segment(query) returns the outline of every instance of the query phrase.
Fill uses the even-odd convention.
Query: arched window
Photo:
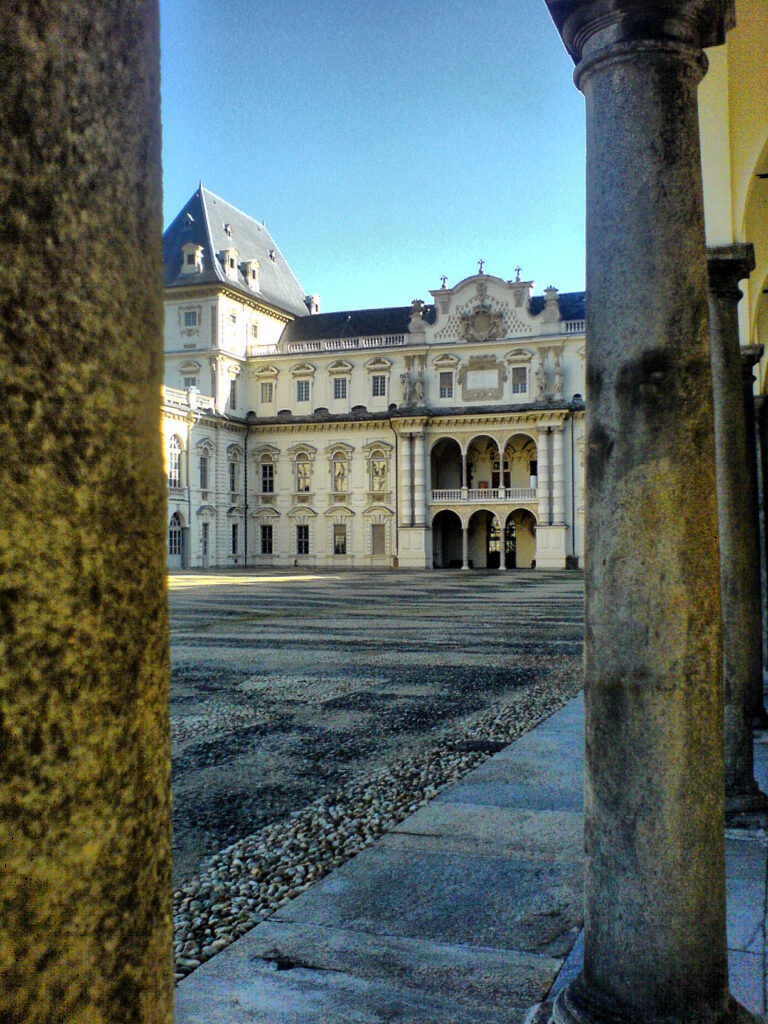
[[[343,453],[337,452],[333,457],[332,463],[333,491],[336,493],[346,493],[348,489],[349,466],[347,458]]]
[[[174,513],[170,521],[168,539],[168,548],[169,556],[178,557],[182,555],[182,530],[181,521],[178,513]]]
[[[170,441],[169,448],[168,471],[168,481],[170,487],[181,488],[181,464],[182,466],[181,454],[182,450],[181,443],[178,437],[174,435]]]

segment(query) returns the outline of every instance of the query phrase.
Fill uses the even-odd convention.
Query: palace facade
[[[165,374],[163,425],[169,489],[168,553],[170,567],[277,566],[307,565],[340,568],[560,568],[577,565],[583,556],[584,464],[584,293],[561,294],[552,286],[535,296],[533,281],[503,279],[480,272],[449,288],[446,282],[431,292],[432,300],[395,308],[319,313],[317,296],[306,296],[265,227],[200,186],[165,233]]]

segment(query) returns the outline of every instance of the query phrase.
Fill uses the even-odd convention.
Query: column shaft
[[[565,521],[565,486],[564,463],[564,427],[559,423],[553,430],[553,461],[552,484],[552,520],[555,525],[562,525]]]
[[[425,524],[426,512],[425,471],[425,441],[423,433],[414,435],[414,525],[421,525]]]
[[[167,600],[165,591],[166,491],[159,433],[163,348],[158,4],[149,0],[64,4],[47,0],[17,0],[0,33],[0,66],[14,70],[0,81],[0,145],[3,155],[3,253],[0,263],[0,436],[4,455],[0,465],[0,676],[3,680],[0,797],[3,815],[0,885],[0,1021],[9,1022],[89,1021],[116,1024],[171,1024],[173,998]]]
[[[698,22],[660,2],[613,4],[582,2],[551,7],[564,21],[564,34],[581,59],[575,76],[587,102],[587,479],[585,648],[586,760],[585,797],[585,943],[583,971],[556,1003],[555,1020],[699,1021],[724,1015],[728,1004],[725,928],[722,668],[713,423],[708,343],[707,286],[696,91],[705,67]]]
[[[412,438],[410,434],[405,434],[400,437],[401,444],[400,500],[401,515],[401,524],[405,526],[411,525],[412,503]]]
[[[749,535],[746,541],[751,569],[748,579],[749,655],[752,686],[750,703],[753,725],[760,728],[768,728],[768,717],[764,704],[762,663],[763,659],[762,642],[762,599],[759,568],[760,550],[755,411],[753,387],[754,383],[753,367],[762,355],[762,347],[741,347],[742,373],[742,389],[745,427],[746,472],[743,481],[743,499],[750,524]]]
[[[537,457],[538,479],[537,485],[538,519],[539,525],[548,526],[551,522],[549,451],[549,429],[541,426],[538,430]]]
[[[468,525],[462,525],[462,569],[469,569],[468,558],[468,532],[469,528]]]
[[[753,557],[755,533],[743,492],[744,483],[748,470],[737,307],[741,294],[737,284],[754,266],[754,254],[748,246],[730,246],[709,250],[709,301],[715,437],[723,640],[723,666],[725,725],[725,784],[727,820],[734,825],[743,813],[764,809],[767,802],[754,780],[753,761],[752,708],[754,685],[751,653],[755,642],[750,632],[756,628],[758,653],[760,649],[759,561]],[[751,606],[754,593],[758,596],[756,624]],[[759,682],[763,672],[759,665]]]

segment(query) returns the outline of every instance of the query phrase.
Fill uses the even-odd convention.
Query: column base
[[[644,1024],[654,1024],[654,1019],[646,1015],[640,1017],[636,1011],[610,1003],[605,997],[600,996],[596,998],[589,994],[580,975],[556,998],[548,1024],[637,1024],[641,1019]],[[720,1012],[708,1012],[706,1007],[693,1008],[679,1017],[666,1016],[657,1020],[658,1024],[741,1024],[757,1024],[764,1019],[753,1014],[729,995],[725,1009]],[[540,1024],[540,1017],[535,1022]]]
[[[566,544],[568,527],[564,525],[540,526],[536,529],[536,552],[535,556],[537,568],[548,569],[564,569],[566,558]]]

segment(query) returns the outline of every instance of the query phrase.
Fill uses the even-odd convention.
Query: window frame
[[[296,400],[297,404],[309,403],[310,399],[310,378],[298,378],[296,381]]]
[[[296,555],[309,555],[309,524],[296,524]]]
[[[375,373],[371,375],[371,398],[386,398],[387,392],[387,375],[385,374]]]
[[[270,523],[262,523],[260,526],[260,546],[259,550],[261,555],[273,555],[274,536],[273,525]]]
[[[438,393],[440,399],[452,399],[454,396],[455,387],[454,374],[453,370],[441,370],[438,371]]]

